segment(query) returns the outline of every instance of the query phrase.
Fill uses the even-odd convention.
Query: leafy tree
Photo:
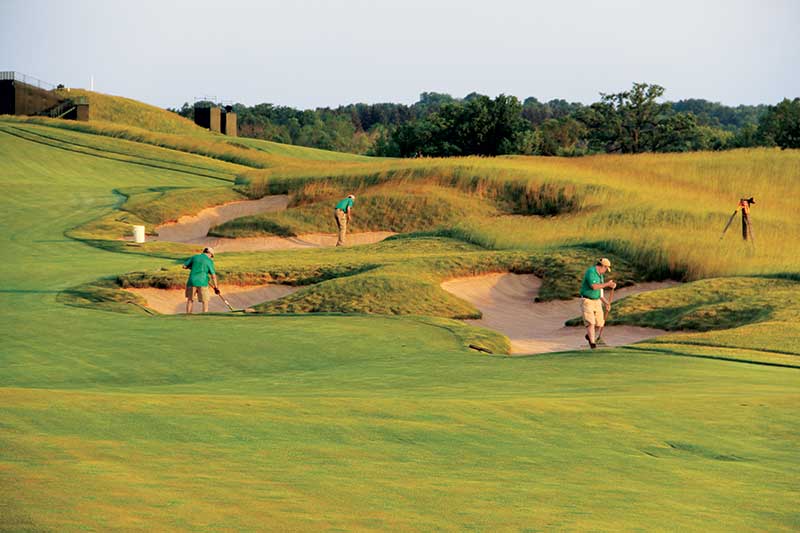
[[[555,155],[581,155],[586,152],[585,137],[587,132],[587,128],[582,122],[570,117],[565,117],[558,119],[548,119],[541,126],[539,130],[541,138],[538,152],[542,155],[554,156]]]
[[[423,118],[403,124],[395,130],[391,141],[381,140],[381,150],[397,148],[401,156],[408,157],[422,154],[428,156],[487,155],[492,156],[507,153],[518,153],[527,126],[521,115],[521,103],[513,96],[499,95],[494,101],[487,96],[472,93],[467,100],[442,103],[438,110]]]
[[[686,99],[671,103],[672,111],[691,113],[696,116],[699,125],[720,128],[730,131],[736,131],[748,125],[757,125],[759,120],[767,110],[767,106],[763,105],[753,106],[741,105],[734,107],[726,106],[722,104],[701,99]]]
[[[769,144],[775,144],[783,149],[790,148],[800,148],[800,98],[794,98],[793,100],[785,99],[775,106],[770,106],[767,112],[761,121],[759,125],[758,131],[761,137]]]
[[[757,146],[765,144],[763,136],[759,134],[758,126],[754,124],[747,124],[731,135],[724,147],[726,149],[731,149]]]
[[[491,104],[492,125],[491,140],[486,153],[494,155],[518,153],[524,134],[529,128],[522,116],[522,105],[516,97],[500,94]]]
[[[638,153],[647,150],[652,142],[652,137],[657,126],[659,116],[663,113],[663,104],[658,104],[655,100],[664,94],[664,88],[658,85],[642,83],[634,83],[632,90],[614,94],[601,94],[601,101],[606,105],[603,109],[607,111],[606,118],[617,133],[616,138],[616,150],[624,153]]]
[[[697,119],[693,114],[685,113],[677,113],[656,121],[652,134],[652,144],[648,147],[654,152],[681,152],[709,148],[703,144],[711,142],[710,131],[707,139],[703,136],[697,124]]]
[[[534,97],[529,97],[524,100],[522,107],[522,116],[529,122],[532,127],[537,127],[550,118],[560,118],[573,115],[583,107],[581,103],[569,103],[565,100],[561,99],[554,99],[544,104]]]
[[[576,116],[588,129],[588,146],[591,151],[634,153],[649,151],[680,151],[705,149],[704,140],[694,115],[690,113],[676,113],[670,104],[656,102],[664,94],[664,88],[658,85],[641,83],[634,83],[631,90],[613,94],[601,94],[601,101],[579,111]]]

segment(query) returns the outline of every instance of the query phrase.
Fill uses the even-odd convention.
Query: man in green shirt
[[[213,261],[214,253],[212,248],[206,247],[201,254],[198,254],[190,258],[184,263],[183,268],[191,270],[187,283],[185,293],[187,299],[186,306],[186,314],[192,313],[194,295],[197,294],[198,300],[202,303],[203,313],[208,312],[209,300],[210,300],[209,277],[213,283],[214,292],[219,294],[218,283]]]
[[[602,288],[616,288],[616,283],[612,280],[605,282],[604,274],[611,271],[611,262],[606,258],[601,258],[596,264],[588,269],[585,273],[580,290],[582,317],[587,330],[585,338],[589,343],[591,349],[596,349],[596,339],[600,337],[605,323],[603,308],[604,303],[607,311],[610,309],[610,303],[602,296]]]
[[[348,224],[351,220],[351,209],[354,204],[355,195],[351,194],[337,203],[335,209],[335,218],[338,229],[338,237],[336,246],[343,246],[344,244],[347,227]]]

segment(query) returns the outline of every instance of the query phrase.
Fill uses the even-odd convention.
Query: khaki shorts
[[[210,300],[210,291],[208,286],[203,286],[203,287],[187,285],[186,287],[185,294],[187,300],[193,300],[193,296],[196,294],[199,302],[206,302]]]
[[[586,326],[592,324],[598,327],[604,327],[605,323],[604,317],[603,304],[601,300],[599,299],[594,300],[586,298],[581,298],[581,307],[584,324]]]

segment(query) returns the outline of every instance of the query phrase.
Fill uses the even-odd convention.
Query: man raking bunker
[[[338,229],[338,237],[336,246],[343,246],[345,241],[347,226],[350,223],[352,215],[351,211],[354,204],[355,195],[351,194],[345,198],[338,202],[335,208],[335,219]]]
[[[596,340],[601,336],[605,321],[603,307],[605,303],[606,310],[610,312],[610,302],[602,295],[602,290],[606,288],[616,288],[616,283],[612,280],[605,282],[604,274],[611,271],[611,262],[606,258],[601,258],[596,264],[588,269],[585,273],[580,290],[582,317],[587,330],[585,337],[591,349],[596,349]]]
[[[208,311],[210,298],[209,283],[209,278],[213,283],[213,288],[216,294],[220,294],[213,259],[214,253],[212,248],[206,247],[203,252],[191,257],[184,263],[183,268],[191,270],[187,283],[185,294],[187,299],[186,304],[186,314],[192,314],[194,296],[197,295],[198,299],[202,304],[204,314]]]

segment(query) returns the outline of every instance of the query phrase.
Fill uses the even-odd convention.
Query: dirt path
[[[220,291],[235,309],[245,309],[264,302],[277,299],[295,292],[298,288],[285,285],[270,284],[261,286],[230,286],[220,285]],[[164,314],[178,314],[185,313],[185,294],[183,289],[131,288],[126,290],[145,298],[147,307]],[[222,300],[212,292],[208,311],[221,313],[229,311]],[[195,302],[193,312],[198,314],[202,309],[202,304]]]
[[[183,216],[176,222],[165,224],[155,228],[159,236],[148,236],[148,240],[156,240],[194,244],[200,247],[212,246],[216,252],[255,251],[325,247],[335,246],[337,238],[335,234],[318,233],[306,234],[288,238],[280,237],[228,238],[208,237],[208,231],[213,227],[237,218],[271,212],[284,211],[288,204],[288,195],[271,195],[258,200],[234,202],[202,210],[197,215]],[[347,246],[377,243],[396,233],[379,231],[347,234]]]
[[[511,354],[530,354],[582,349],[588,349],[588,343],[584,340],[585,328],[565,327],[564,321],[581,315],[579,299],[538,303],[533,301],[541,285],[541,279],[533,275],[522,275],[507,273],[495,273],[479,276],[454,279],[441,284],[443,289],[475,305],[484,314],[482,319],[465,321],[471,324],[499,331],[510,339],[512,347]],[[663,334],[664,330],[629,326],[608,326],[602,334],[607,346],[619,346],[633,343]],[[645,283],[615,291],[614,300],[638,293],[675,286],[678,282],[660,282],[656,283]]]

